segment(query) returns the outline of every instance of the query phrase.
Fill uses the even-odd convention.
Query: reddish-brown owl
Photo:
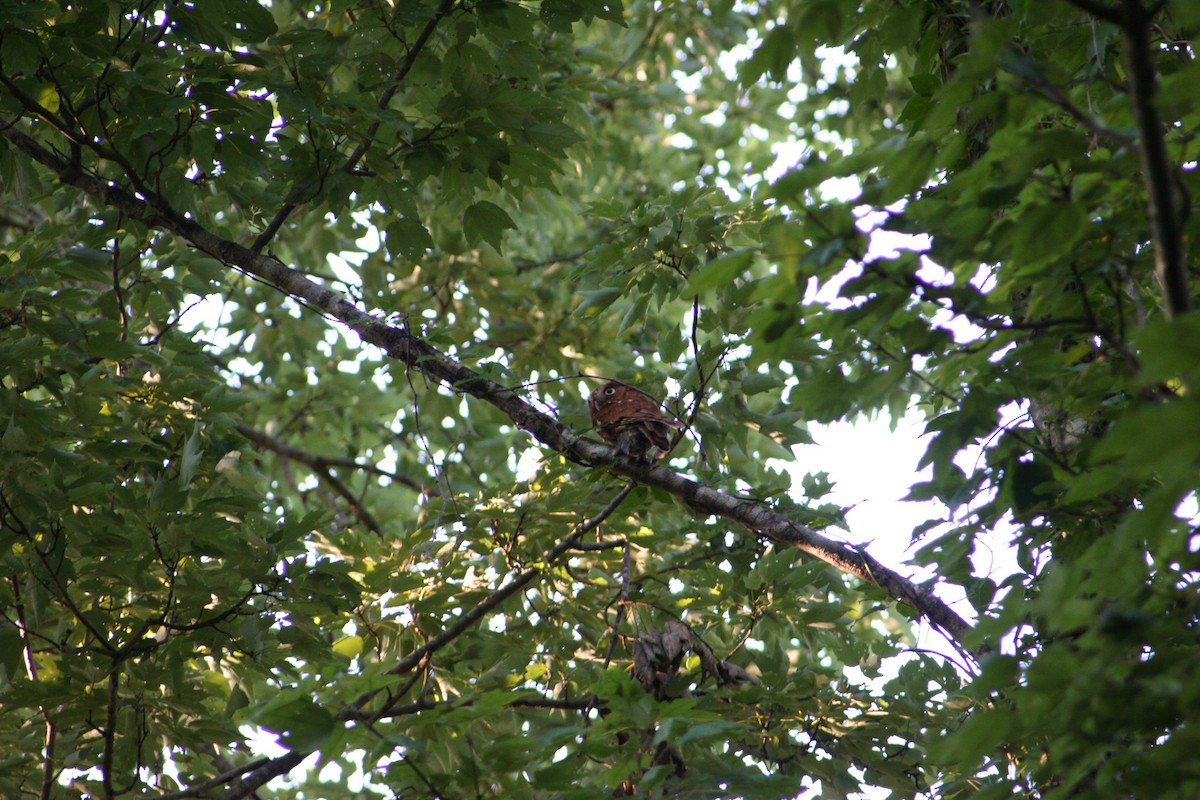
[[[595,430],[600,437],[616,447],[619,452],[634,458],[645,458],[652,447],[661,451],[657,457],[663,458],[670,447],[671,428],[683,428],[682,423],[663,413],[658,404],[632,386],[611,380],[593,391],[588,400],[589,414]]]

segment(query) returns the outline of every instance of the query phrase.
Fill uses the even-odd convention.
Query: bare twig
[[[903,286],[919,294],[919,299],[934,302],[945,301],[941,307],[979,327],[993,331],[1030,331],[1035,333],[1056,330],[1073,331],[1097,336],[1121,355],[1133,372],[1140,370],[1140,362],[1120,333],[1100,321],[1089,311],[1087,300],[1083,298],[1086,315],[1077,317],[1058,317],[1035,320],[1022,320],[977,312],[965,307],[961,301],[962,293],[954,289],[942,287],[920,278],[912,273],[892,273],[884,269],[878,259],[863,262],[864,269]],[[1081,278],[1076,272],[1076,279],[1081,282]]]
[[[442,0],[432,16],[419,34],[392,78],[391,83],[381,96],[377,106],[382,110],[386,108],[399,89],[401,84],[413,67],[417,57],[424,48],[439,23],[453,11],[456,0]],[[382,124],[380,121],[375,121],[369,128],[363,140],[348,158],[341,170],[351,174],[370,148]]]
[[[383,469],[373,464],[351,458],[324,456],[301,449],[267,433],[241,422],[236,422],[235,427],[239,432],[253,443],[292,460],[298,461],[314,469],[327,470],[331,468],[344,468],[374,474],[380,476],[429,496],[439,496],[442,492],[435,486],[428,486],[411,476]]]
[[[559,256],[555,256],[542,260],[530,262],[522,262],[514,265],[514,269],[517,273],[521,273],[559,264],[563,263],[576,261],[591,251],[590,247],[574,252]]]
[[[1098,140],[1104,140],[1119,147],[1130,147],[1136,145],[1136,140],[1127,134],[1111,128],[1073,103],[1063,90],[1047,78],[1041,70],[1022,71],[1020,76],[1036,91],[1043,97],[1058,106],[1084,127]]]
[[[595,542],[582,542],[575,544],[571,549],[575,551],[588,551],[595,552],[608,550],[619,549],[627,545],[626,540],[602,540]]]
[[[372,721],[383,718],[392,718],[415,714],[432,709],[453,709],[469,707],[476,703],[476,698],[466,698],[437,701],[428,699],[390,706],[387,713],[383,715],[360,713],[352,719],[359,721]],[[510,708],[543,708],[556,710],[579,711],[591,708],[596,700],[591,697],[580,700],[565,700],[542,697],[517,697],[504,705]]]

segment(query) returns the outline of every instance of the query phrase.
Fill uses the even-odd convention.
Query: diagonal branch
[[[401,675],[418,667],[435,652],[475,626],[486,614],[523,589],[579,541],[586,534],[614,513],[637,484],[631,481],[615,495],[597,515],[575,527],[570,534],[545,553],[538,564],[528,568],[456,619],[452,625],[398,662],[387,671],[387,675]],[[246,796],[260,786],[298,765],[310,753],[295,751],[261,764],[224,795],[224,800],[235,800]],[[335,720],[342,723],[366,719],[372,721],[400,714],[408,706],[395,702],[389,703],[382,708],[369,713],[362,711],[363,707],[382,690],[366,692],[335,715]]]
[[[1095,140],[1103,140],[1116,147],[1131,147],[1136,145],[1136,139],[1127,133],[1108,127],[1105,123],[1082,109],[1071,100],[1063,89],[1049,79],[1043,66],[1037,63],[1013,43],[1005,52],[1005,57],[1011,63],[1010,70],[1023,81],[1033,91],[1058,106],[1090,132]]]
[[[362,340],[438,382],[490,404],[547,447],[586,464],[606,467],[617,473],[673,494],[700,516],[717,515],[770,538],[796,548],[888,593],[892,598],[911,607],[962,645],[973,627],[926,586],[920,586],[855,547],[826,537],[755,500],[731,496],[661,467],[621,456],[611,447],[580,436],[573,429],[533,407],[512,390],[490,380],[437,350],[405,325],[393,326],[355,306],[341,295],[318,284],[275,259],[219,236],[161,203],[156,206],[115,185],[71,169],[71,165],[11,125],[0,129],[0,136],[57,174],[62,183],[71,185],[138,220],[171,233],[235,269],[266,282],[355,331]]]
[[[439,23],[453,11],[456,0],[443,0],[408,50],[405,58],[398,68],[389,86],[381,96],[377,106],[382,110],[386,108],[399,90],[401,84],[413,67],[417,57],[424,48]],[[372,145],[382,123],[376,120],[369,128],[363,140],[348,158],[342,168],[343,172],[351,173]]]
[[[241,775],[259,768],[268,763],[270,759],[264,757],[255,760],[247,764],[236,767],[201,783],[196,784],[186,789],[172,792],[158,796],[155,800],[185,800],[186,798],[201,797],[207,794],[211,790],[223,786]]]
[[[565,553],[574,548],[581,538],[611,516],[636,486],[636,482],[630,482],[617,493],[598,514],[575,527],[569,535],[544,554],[538,563],[524,570],[509,583],[486,598],[469,611],[457,618],[454,624],[394,665],[386,674],[400,675],[414,668],[429,655],[444,646],[472,626],[489,611],[526,586]]]
[[[439,489],[427,490],[417,481],[409,476],[392,473],[369,464],[359,462],[353,459],[321,456],[291,445],[265,432],[240,422],[235,422],[233,426],[255,446],[273,451],[285,459],[295,460],[309,467],[317,477],[343,499],[362,525],[377,535],[383,536],[383,529],[363,504],[359,495],[334,473],[333,468],[344,467],[357,471],[369,472],[385,476],[395,481],[414,488],[426,495],[440,495]]]
[[[567,426],[530,405],[514,391],[492,381],[437,350],[403,324],[392,325],[352,304],[344,297],[273,258],[219,236],[167,205],[159,196],[144,199],[115,184],[84,173],[21,131],[16,124],[0,120],[0,135],[21,152],[54,172],[61,183],[74,187],[137,220],[170,233],[234,269],[269,284],[355,331],[360,338],[429,378],[496,407],[544,445],[578,462],[612,471],[674,495],[701,518],[717,515],[773,540],[792,546],[886,592],[892,598],[911,607],[965,648],[972,627],[931,590],[886,567],[859,547],[835,541],[755,500],[731,496],[662,467],[621,456],[613,447],[582,437]],[[525,571],[462,617],[460,621],[392,667],[392,675],[409,671],[542,573],[540,566]],[[310,753],[295,751],[263,764],[229,787],[223,797],[228,800],[247,797],[259,787],[299,765]],[[545,555],[548,564],[572,548],[591,526],[585,522]],[[359,712],[368,695],[344,708],[338,718],[345,722]],[[987,645],[974,643],[975,654],[986,652]],[[614,497],[614,504],[623,499],[627,489]]]
[[[221,796],[222,800],[239,800],[245,798],[272,779],[285,774],[299,765],[312,754],[304,751],[291,751],[277,758],[269,760],[251,771]],[[185,796],[199,796],[190,794]]]

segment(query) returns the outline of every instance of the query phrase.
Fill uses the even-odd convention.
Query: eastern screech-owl
[[[596,433],[620,452],[634,458],[644,458],[653,446],[660,451],[658,458],[665,457],[670,447],[670,428],[683,428],[682,423],[663,413],[657,403],[633,387],[616,381],[610,381],[593,391],[588,400],[588,410]]]

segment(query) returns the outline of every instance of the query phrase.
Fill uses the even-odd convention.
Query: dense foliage
[[[1190,250],[1197,236],[1200,5],[1187,0],[798,0],[739,4],[597,0],[273,0],[0,2],[0,671],[0,794],[6,797],[900,797],[1188,798],[1200,795],[1197,490],[1200,485],[1200,326]],[[784,466],[809,425],[911,410],[928,416],[928,448],[910,499],[931,501],[928,524],[870,535],[913,539],[936,580],[918,583],[853,544],[820,463]],[[692,430],[655,465],[620,457],[590,434],[584,399],[603,375],[662,396]],[[1014,573],[991,574],[976,545],[1010,530]],[[914,646],[917,624],[946,633],[945,654]],[[947,584],[963,589],[971,608],[942,601]]]

